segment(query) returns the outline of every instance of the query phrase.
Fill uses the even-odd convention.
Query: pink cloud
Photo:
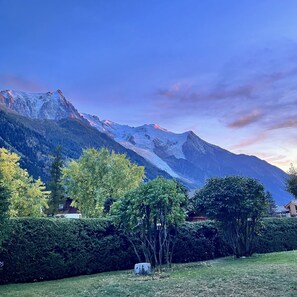
[[[252,137],[248,138],[237,144],[231,147],[234,149],[237,149],[249,146],[262,141],[267,137],[267,132],[262,132]]]
[[[273,130],[280,129],[288,128],[297,127],[297,116],[290,118],[273,125],[269,128],[269,130]]]
[[[229,128],[241,128],[258,121],[263,117],[263,112],[262,112],[259,110],[255,110],[251,112],[240,117],[236,119],[230,123],[228,125]]]

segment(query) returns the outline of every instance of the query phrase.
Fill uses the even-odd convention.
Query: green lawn
[[[204,262],[174,265],[170,274],[162,274],[161,277],[156,276],[152,277],[136,277],[132,275],[131,271],[124,271],[96,274],[96,275],[76,277],[66,279],[36,283],[20,284],[13,284],[0,286],[0,297],[7,297],[5,296],[13,297],[24,296],[28,297],[47,296],[117,296],[121,297],[128,296],[133,296],[137,297],[144,296],[206,296],[237,296],[270,297],[297,296],[297,251],[258,255],[248,258],[238,260],[231,258],[220,259]]]

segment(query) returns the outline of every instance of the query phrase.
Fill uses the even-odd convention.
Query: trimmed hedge
[[[202,261],[230,255],[231,251],[228,247],[219,233],[215,223],[210,221],[205,222],[187,223],[180,227],[179,230],[173,253],[173,262],[178,263],[184,263],[189,262]]]
[[[59,219],[31,218],[29,219],[11,219],[11,234],[9,239],[3,245],[4,250],[0,256],[0,261],[5,262],[1,272],[0,268],[0,282],[23,282],[55,279],[77,275],[131,268],[136,261],[134,253],[126,238],[116,230],[108,220],[92,219],[75,220],[65,219]]]
[[[46,280],[100,272],[124,269],[131,269],[137,261],[132,248],[127,238],[116,229],[109,220],[95,219],[85,219],[75,220],[65,219],[28,218],[24,219],[10,219],[11,231],[9,239],[4,242],[3,250],[0,254],[0,261],[4,261],[4,266],[0,270],[0,283],[15,282],[24,282]],[[179,230],[174,250],[173,262],[190,262],[215,258],[230,255],[231,251],[221,237],[214,222],[201,222],[199,223],[185,223]],[[297,240],[296,236],[297,226],[297,219],[293,218],[264,219],[262,232],[256,243],[256,252],[261,253],[297,249]]]
[[[258,237],[256,242],[255,253],[266,253],[282,251],[287,251],[297,249],[297,218],[271,218],[267,219],[264,219],[263,223],[263,227],[262,231]]]

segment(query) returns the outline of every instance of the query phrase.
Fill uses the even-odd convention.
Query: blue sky
[[[80,111],[98,115],[102,119],[109,119],[123,124],[136,125],[147,123],[156,123],[172,131],[180,132],[191,130],[204,139],[237,153],[253,154],[287,170],[291,162],[297,163],[297,153],[295,149],[297,142],[297,105],[297,1],[253,1],[233,1],[145,0],[141,1],[59,0],[0,0],[0,89],[12,89],[33,92],[53,91],[59,88],[64,94]]]

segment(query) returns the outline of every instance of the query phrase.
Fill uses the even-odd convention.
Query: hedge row
[[[272,219],[265,219],[263,222],[263,230],[259,235],[257,239],[255,250],[256,253],[265,253],[294,250],[297,249],[297,218],[276,218]]]
[[[3,250],[0,255],[0,261],[4,263],[0,271],[0,283],[37,281],[62,278],[77,275],[124,269],[131,269],[137,261],[132,248],[126,237],[117,230],[109,220],[91,219],[72,220],[66,219],[14,219],[10,221],[11,227],[9,239],[4,242]],[[187,223],[180,228],[174,251],[173,262],[189,262],[210,259],[230,255],[230,251],[218,233],[215,223],[211,222]],[[256,251],[259,253],[297,249],[297,219],[283,218],[264,220],[262,234],[257,241]]]
[[[23,282],[62,278],[65,277],[107,271],[125,269],[132,267],[136,260],[132,249],[126,238],[118,232],[110,222],[105,220],[93,219],[74,220],[66,219],[17,219],[11,220],[11,234],[8,240],[4,242],[3,246],[4,250],[0,256],[0,261],[4,261],[4,265],[0,272],[0,282]]]

